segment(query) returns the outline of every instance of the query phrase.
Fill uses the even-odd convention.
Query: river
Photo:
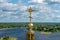
[[[0,30],[0,38],[3,37],[5,37],[3,36],[7,34],[11,37],[14,37],[18,39],[16,40],[26,40],[26,28],[17,28],[13,29],[3,30]],[[60,40],[60,32],[56,32],[51,34],[41,34],[37,32],[35,32],[35,40]]]

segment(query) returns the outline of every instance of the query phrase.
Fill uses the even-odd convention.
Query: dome
[[[33,24],[31,23],[32,24],[28,24],[29,28],[32,28]]]

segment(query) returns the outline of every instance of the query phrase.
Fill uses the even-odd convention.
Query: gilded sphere
[[[30,25],[29,23],[29,26],[33,26],[32,22]]]

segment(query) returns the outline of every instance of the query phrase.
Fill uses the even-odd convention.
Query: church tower
[[[34,33],[32,29],[33,26],[32,21],[32,13],[33,11],[31,7],[30,6],[30,10],[29,8],[28,11],[30,14],[29,19],[30,17],[30,23],[28,25],[29,30],[26,32],[26,40],[34,40]]]

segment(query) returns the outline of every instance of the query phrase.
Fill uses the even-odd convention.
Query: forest
[[[32,23],[34,24],[33,29],[33,30],[38,31],[44,31],[49,32],[47,31],[52,32],[59,32],[60,30],[60,24],[58,23],[59,24],[53,23]],[[17,28],[24,27],[28,28],[28,23],[0,23],[0,29],[7,28]]]

